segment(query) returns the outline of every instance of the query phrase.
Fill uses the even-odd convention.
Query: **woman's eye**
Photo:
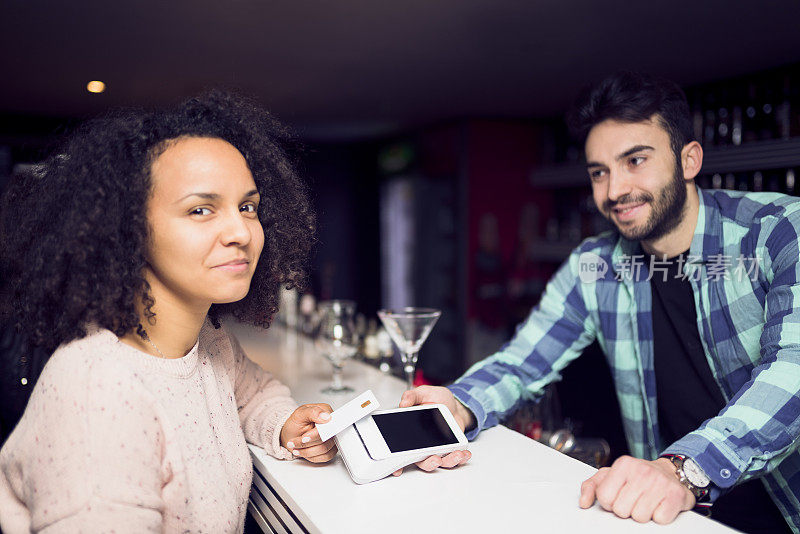
[[[196,208],[191,211],[190,214],[193,215],[207,215],[211,214],[211,213],[210,209],[201,207],[200,208]]]
[[[244,204],[240,209],[240,211],[244,212],[255,213],[256,211],[256,206],[253,204]]]

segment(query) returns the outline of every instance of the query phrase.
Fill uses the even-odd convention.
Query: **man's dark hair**
[[[669,135],[672,150],[679,160],[683,146],[694,140],[688,104],[685,94],[678,85],[671,81],[645,73],[622,71],[605,78],[597,86],[584,90],[567,116],[567,122],[573,135],[584,144],[591,128],[608,119],[629,123],[648,121],[655,115],[659,122]]]
[[[246,298],[234,303],[212,305],[209,315],[216,325],[216,316],[226,312],[245,322],[267,327],[278,308],[279,286],[302,286],[306,279],[306,259],[315,240],[315,220],[304,185],[296,174],[284,147],[293,140],[285,128],[251,100],[230,92],[213,90],[167,110],[117,112],[82,125],[57,151],[33,172],[14,177],[7,190],[0,211],[0,284],[8,295],[6,315],[36,343],[51,351],[60,344],[85,336],[87,324],[102,326],[121,336],[138,328],[137,298],[142,304],[147,318],[152,317],[153,300],[143,273],[150,230],[145,207],[152,192],[151,165],[173,140],[186,137],[220,138],[232,144],[244,156],[261,198],[257,213],[265,234],[264,246]]]

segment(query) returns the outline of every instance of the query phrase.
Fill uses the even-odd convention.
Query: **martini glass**
[[[427,338],[435,324],[441,315],[441,311],[433,308],[425,308],[408,307],[395,310],[387,309],[378,311],[378,315],[390,336],[401,352],[401,357],[407,382],[407,388],[412,390],[415,370],[420,348]]]
[[[352,392],[354,389],[342,383],[342,372],[345,361],[357,352],[357,340],[353,317],[355,310],[355,303],[351,301],[339,300],[319,302],[321,318],[315,341],[316,348],[331,362],[333,369],[332,382],[321,393],[334,394]]]

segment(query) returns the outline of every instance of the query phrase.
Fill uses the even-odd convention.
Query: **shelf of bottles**
[[[685,91],[690,104],[693,133],[704,149],[703,169],[696,181],[702,188],[762,192],[779,192],[800,197],[800,64],[743,77],[690,87]],[[556,216],[545,222],[537,253],[538,260],[546,262],[562,261],[581,239],[608,228],[608,224],[594,208],[587,173],[580,159],[581,149],[568,139],[564,125],[555,123],[551,140],[549,164],[531,171],[530,182],[534,188],[549,192],[556,203]]]

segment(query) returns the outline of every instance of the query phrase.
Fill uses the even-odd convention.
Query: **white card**
[[[331,413],[331,418],[329,422],[320,424],[316,424],[321,440],[326,441],[354,423],[380,407],[377,399],[371,390],[367,390]]]

